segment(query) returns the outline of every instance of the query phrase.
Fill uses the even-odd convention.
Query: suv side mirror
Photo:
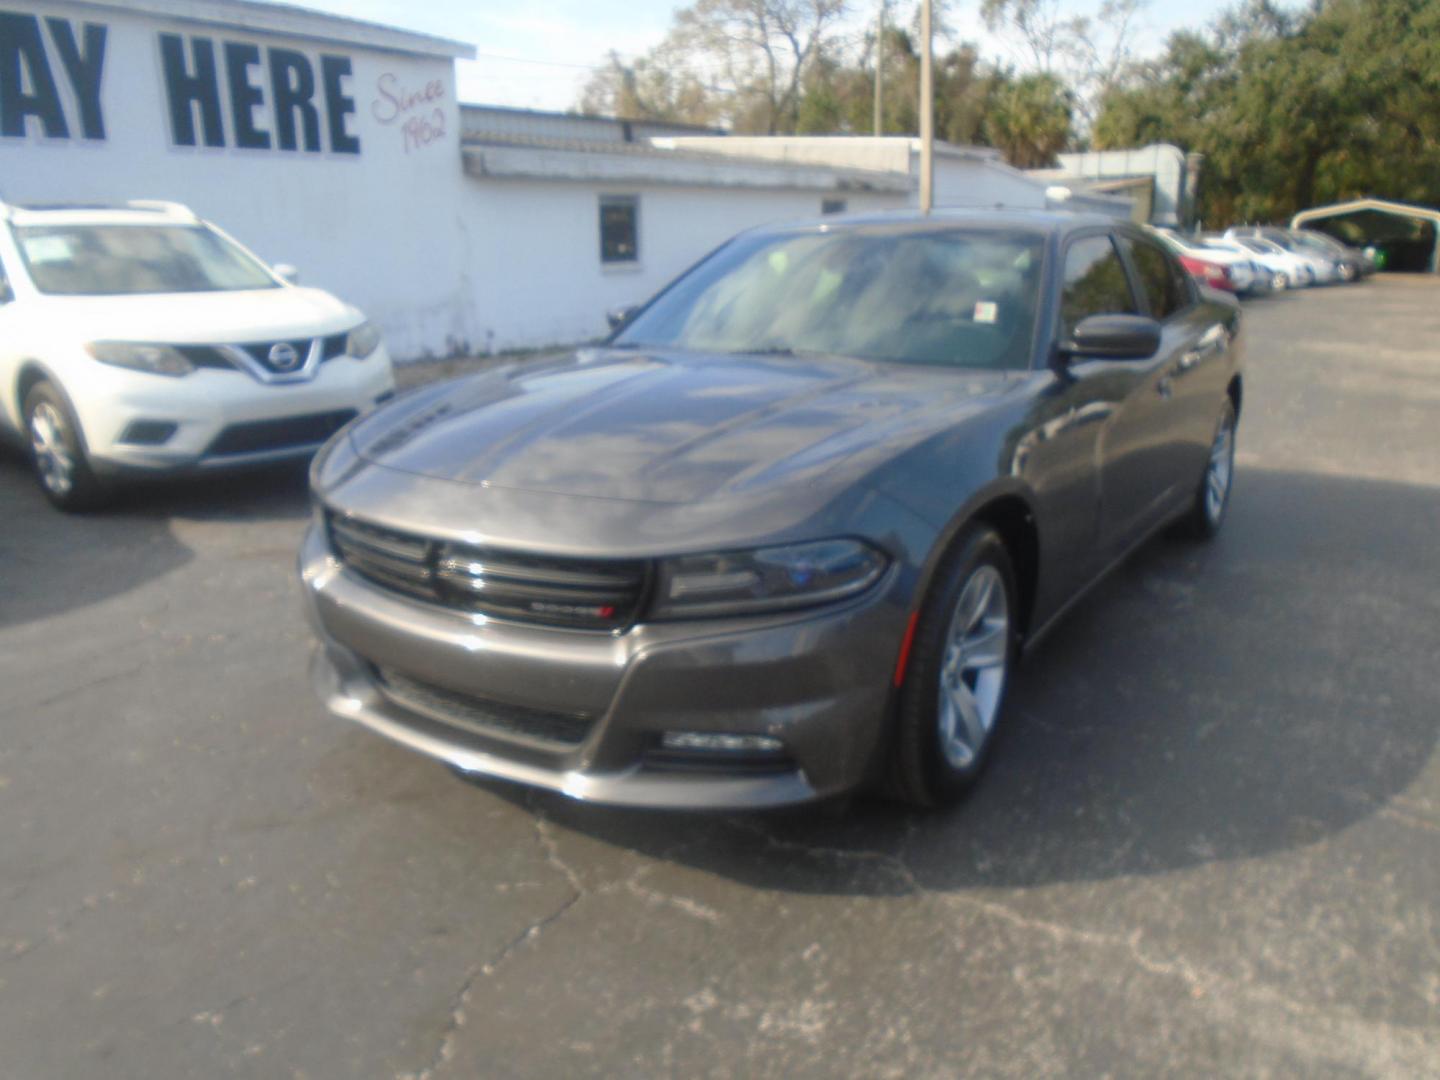
[[[1058,348],[1065,357],[1084,357],[1140,360],[1152,358],[1160,348],[1162,335],[1161,325],[1151,317],[1125,314],[1100,314],[1086,317],[1077,324],[1068,339],[1062,341]]]
[[[276,276],[280,278],[288,284],[295,285],[299,283],[299,271],[294,265],[286,263],[276,263],[272,268]]]
[[[639,309],[639,305],[628,305],[612,309],[606,314],[609,327],[612,331],[617,330],[631,318]]]

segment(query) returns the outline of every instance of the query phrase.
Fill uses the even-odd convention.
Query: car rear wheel
[[[1182,522],[1182,531],[1193,539],[1208,540],[1218,534],[1225,518],[1233,485],[1235,444],[1237,420],[1233,402],[1227,395],[1216,429],[1207,460],[1205,472],[1191,508]]]
[[[976,527],[962,538],[942,567],[919,614],[899,700],[888,787],[893,796],[916,805],[935,806],[955,801],[971,786],[983,770],[998,729],[1016,649],[1016,590],[1013,566],[1001,538],[990,528]]]
[[[33,386],[24,399],[24,413],[32,460],[40,487],[51,503],[62,510],[77,511],[93,508],[103,502],[106,491],[90,467],[76,420],[63,395],[47,380]]]

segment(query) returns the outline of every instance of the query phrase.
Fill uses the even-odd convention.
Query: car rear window
[[[1061,305],[1061,318],[1064,332],[1068,335],[1079,321],[1091,315],[1104,314],[1136,314],[1137,310],[1125,268],[1110,238],[1102,235],[1081,238],[1072,243],[1066,253]]]
[[[1028,367],[1033,341],[1043,246],[1041,233],[1017,230],[944,228],[901,232],[889,227],[856,227],[739,238],[694,268],[623,329],[611,344],[623,347],[670,347],[720,353],[824,353],[880,361],[973,368],[1012,369]]]
[[[1134,264],[1139,275],[1148,306],[1148,313],[1154,318],[1162,321],[1191,304],[1191,291],[1188,276],[1175,260],[1158,245],[1136,237],[1128,241]]]

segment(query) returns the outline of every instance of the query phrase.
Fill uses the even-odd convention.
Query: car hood
[[[186,344],[245,343],[275,339],[318,336],[348,329],[361,320],[360,312],[320,289],[280,287],[272,289],[114,296],[44,296],[36,303],[37,313],[52,316],[54,325],[83,340],[116,340]]]
[[[412,394],[351,428],[352,447],[364,460],[386,468],[466,485],[656,503],[688,503],[804,485],[809,496],[821,479],[868,470],[939,429],[957,423],[989,397],[1002,393],[1011,379],[998,373],[874,363],[838,357],[759,357],[595,349],[547,365],[504,369]]]

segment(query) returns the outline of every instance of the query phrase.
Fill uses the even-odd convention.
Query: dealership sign
[[[174,146],[359,154],[362,146],[350,122],[357,108],[343,81],[353,74],[349,56],[323,53],[314,58],[298,50],[204,36],[161,32],[155,35],[165,99],[165,123]],[[66,18],[0,11],[0,137],[25,137],[31,122],[49,139],[105,140],[106,130],[101,90],[106,61],[107,25],[88,21],[77,26]]]

